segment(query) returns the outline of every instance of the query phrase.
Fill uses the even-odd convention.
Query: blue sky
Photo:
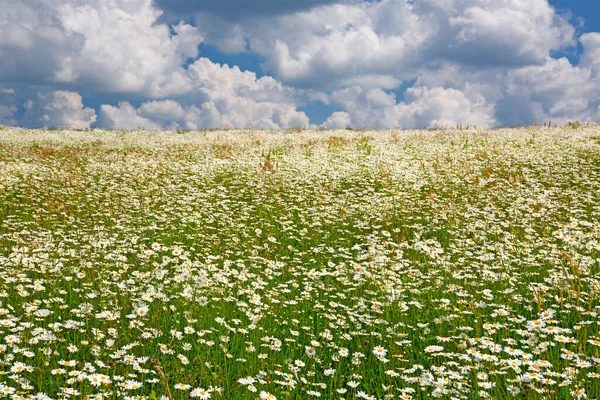
[[[578,17],[583,18],[583,25],[582,30],[585,32],[596,32],[600,31],[600,2],[593,0],[553,0],[549,3],[561,11],[570,11],[574,17]]]
[[[311,1],[209,0],[105,0],[91,3],[80,0],[0,0],[0,56],[0,124],[34,127],[51,126],[158,129],[224,127],[282,129],[298,126],[397,128],[467,125],[487,127],[576,120],[600,122],[600,2],[589,0],[464,0],[456,3],[437,0],[315,0]]]
[[[561,13],[568,13],[572,15],[572,21],[580,33],[593,32],[600,32],[600,1],[592,0],[550,0],[549,3]],[[558,52],[558,54],[568,57],[572,62],[576,62],[582,50],[581,45],[579,45],[572,49],[564,53]]]

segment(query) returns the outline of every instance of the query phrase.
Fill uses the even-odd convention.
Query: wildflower
[[[7,386],[4,386],[4,384],[0,384],[0,393],[1,393],[5,396],[9,396],[15,393],[15,389],[11,387]]]
[[[378,357],[385,357],[387,353],[387,350],[380,346],[375,346],[372,353]]]
[[[245,378],[240,378],[237,382],[243,385],[250,385],[256,382],[256,380],[252,377],[249,376]]]
[[[517,395],[521,392],[520,388],[516,386],[509,386],[508,389],[509,393],[516,396]]]
[[[211,396],[211,390],[206,390],[202,388],[194,388],[190,393],[190,397],[197,397],[203,400],[209,399]]]
[[[189,362],[188,358],[181,354],[178,354],[177,356],[180,361],[183,365],[185,365],[189,364]]]
[[[202,296],[198,298],[197,301],[201,306],[206,306],[208,303],[208,298],[204,296]]]
[[[134,315],[138,317],[143,317],[147,314],[149,309],[148,308],[147,306],[139,306],[141,307],[137,307],[134,311]]]
[[[583,399],[581,398],[586,399],[587,397],[584,388],[580,388],[570,392],[572,396],[578,400]]]
[[[178,383],[174,385],[174,388],[180,390],[188,390],[191,386],[187,384],[179,383]]]
[[[92,374],[87,376],[87,378],[91,385],[92,384],[94,386],[101,386],[103,381],[100,374]]]
[[[442,346],[432,345],[425,348],[424,351],[428,353],[441,352],[443,351],[443,347]]]
[[[141,382],[140,382],[133,380],[127,380],[126,382],[125,380],[124,388],[129,390],[133,390],[141,388],[142,385]]]

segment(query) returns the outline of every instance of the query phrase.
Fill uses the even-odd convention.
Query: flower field
[[[419,131],[215,131],[181,132],[33,130],[6,128],[0,132],[0,396],[15,399],[427,399],[525,398],[536,399],[600,398],[600,126],[581,127]]]

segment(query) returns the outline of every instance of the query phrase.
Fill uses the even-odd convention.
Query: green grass
[[[590,398],[600,398],[600,319],[600,153],[598,126],[559,128],[529,128],[488,131],[261,131],[144,132],[47,130],[31,131],[6,128],[0,135],[0,394],[25,398],[104,398],[187,399],[204,389],[211,398],[234,399],[305,399],[496,398],[518,397],[532,399],[568,399],[581,389]]]

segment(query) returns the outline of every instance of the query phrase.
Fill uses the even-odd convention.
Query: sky
[[[0,0],[0,125],[31,127],[57,127],[121,129],[286,128],[305,127],[423,128],[464,126],[495,127],[576,121],[600,122],[600,1],[591,0],[110,0]]]

